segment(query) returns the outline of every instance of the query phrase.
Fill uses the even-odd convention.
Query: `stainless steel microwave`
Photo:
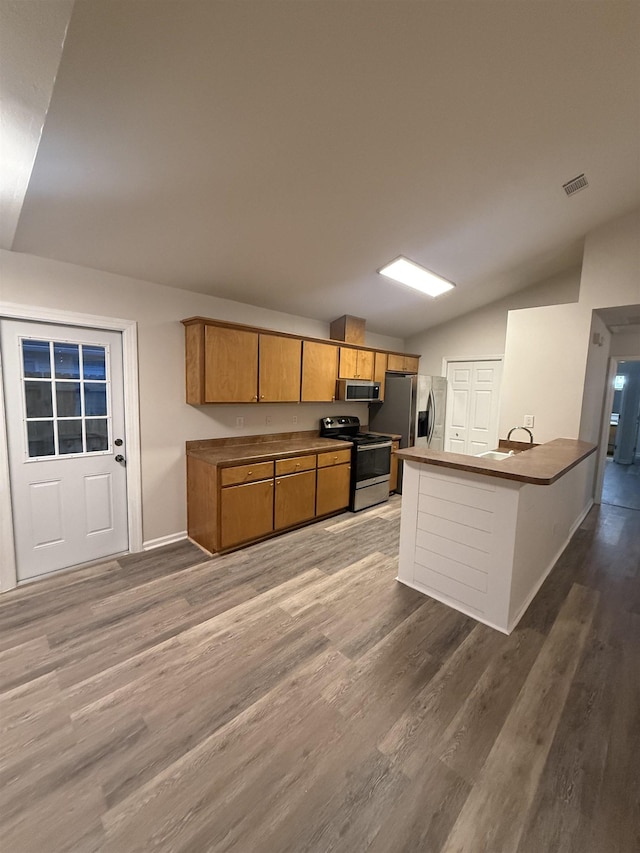
[[[380,401],[380,383],[368,380],[346,379],[338,380],[338,399],[355,402]]]

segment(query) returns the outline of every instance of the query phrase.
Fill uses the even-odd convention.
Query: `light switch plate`
[[[523,425],[528,428],[533,428],[534,426],[534,419],[535,421],[534,415],[524,415],[524,423]]]

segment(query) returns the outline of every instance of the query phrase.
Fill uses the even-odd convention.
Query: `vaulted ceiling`
[[[173,2],[77,0],[73,8],[37,153],[11,245],[12,249],[327,321],[346,313],[367,318],[370,331],[406,337],[580,263],[584,237],[590,230],[640,204],[640,5],[636,2],[415,2],[408,0]],[[375,270],[402,253],[458,284],[455,290],[435,301],[381,278]],[[561,185],[584,172],[590,186],[568,198]]]

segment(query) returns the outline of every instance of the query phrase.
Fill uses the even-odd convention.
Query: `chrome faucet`
[[[530,443],[533,444],[533,435],[532,431],[528,428],[524,426],[518,426],[520,427],[515,427],[510,430],[507,436],[507,440],[510,440],[511,436],[513,432],[520,429],[525,430],[528,434],[530,438]]]

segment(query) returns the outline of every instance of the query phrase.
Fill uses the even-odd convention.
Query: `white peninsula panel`
[[[592,504],[590,489],[593,478],[593,461],[588,457],[551,485],[538,485],[426,464],[405,459],[398,581],[441,601],[478,620],[506,633],[513,629]]]

